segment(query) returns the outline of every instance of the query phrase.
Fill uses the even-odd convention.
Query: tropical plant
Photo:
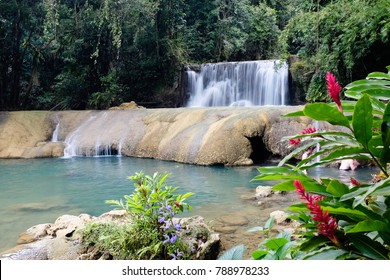
[[[253,259],[264,259],[290,258],[297,259],[390,259],[390,182],[388,170],[390,158],[390,78],[390,65],[387,73],[374,72],[368,75],[367,79],[353,82],[345,87],[345,95],[353,101],[340,101],[341,87],[336,80],[335,76],[328,72],[326,78],[329,95],[336,105],[321,103],[308,104],[300,111],[285,115],[289,117],[308,117],[316,121],[322,121],[342,128],[346,131],[319,131],[313,128],[307,128],[300,134],[284,138],[297,147],[275,167],[259,167],[259,175],[252,180],[278,180],[272,190],[285,191],[296,191],[304,202],[292,205],[288,209],[294,213],[291,217],[301,223],[302,229],[297,240],[293,241],[284,234],[266,240],[259,246],[259,250],[253,252]],[[305,171],[311,168],[347,159],[352,160],[363,160],[373,162],[380,172],[371,181],[359,182],[352,177],[349,184],[333,178],[313,178],[307,175]],[[311,155],[301,161],[295,166],[287,162],[309,148],[313,149]]]
[[[177,188],[166,185],[165,181],[169,175],[168,173],[156,173],[152,176],[144,175],[142,171],[129,178],[134,182],[135,189],[131,195],[125,195],[125,201],[119,200],[107,200],[106,203],[116,206],[127,211],[130,217],[131,223],[125,224],[112,223],[107,225],[106,223],[95,223],[88,226],[84,232],[84,241],[86,245],[93,244],[98,247],[119,259],[189,259],[196,248],[193,248],[194,244],[187,244],[181,240],[181,225],[173,217],[179,213],[184,211],[184,209],[191,210],[191,206],[184,201],[194,193],[175,194]]]

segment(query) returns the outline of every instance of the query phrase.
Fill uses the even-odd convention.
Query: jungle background
[[[295,94],[294,103],[324,101],[327,97],[324,78],[327,71],[332,71],[343,86],[354,80],[365,78],[370,71],[383,71],[390,62],[390,0],[179,0],[0,0],[0,110],[39,110],[104,109],[132,100],[147,107],[174,107],[183,106],[182,71],[186,65],[210,62],[255,60],[262,59],[284,59],[288,61]]]

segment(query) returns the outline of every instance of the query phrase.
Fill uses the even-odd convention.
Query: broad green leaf
[[[384,259],[389,259],[387,250],[382,246],[379,242],[375,241],[363,234],[355,233],[351,234],[347,234],[347,235],[352,242],[355,247],[360,251],[362,255],[369,259],[379,260]]]
[[[383,180],[375,184],[370,186],[365,193],[355,199],[353,203],[353,207],[357,207],[356,206],[361,204],[366,198],[369,195],[378,190],[382,188],[390,185],[390,178],[385,179],[387,180]]]
[[[327,185],[326,191],[330,193],[334,196],[336,197],[340,197],[349,192],[349,187],[337,180],[332,180],[328,186]]]
[[[322,205],[322,209],[325,211],[327,211],[331,214],[340,215],[345,215],[352,219],[358,220],[365,219],[368,217],[362,212],[358,210],[342,207],[323,206]]]
[[[345,232],[348,233],[368,232],[377,231],[384,231],[388,232],[390,231],[390,227],[389,224],[381,221],[375,220],[365,220],[358,223],[351,229]]]
[[[319,236],[315,236],[305,241],[300,245],[299,249],[302,251],[310,251],[320,247],[325,244],[329,242],[329,239],[326,237],[322,235],[317,235]]]
[[[302,259],[307,260],[332,260],[343,259],[343,256],[348,256],[349,252],[346,250],[341,249],[337,249],[334,247],[324,247],[317,251],[312,252],[311,254],[308,254]]]
[[[339,160],[346,158],[348,157],[346,156],[356,155],[362,153],[366,152],[365,151],[362,147],[339,147],[338,149],[333,152],[329,153],[330,154],[323,158],[324,161],[330,160],[334,161]]]
[[[382,133],[383,149],[382,153],[380,157],[381,163],[382,165],[386,166],[387,163],[390,162],[390,103],[388,103],[386,107],[385,112],[383,117],[383,121],[381,127]]]
[[[277,250],[283,246],[287,243],[290,242],[285,238],[273,238],[266,242],[265,244],[269,249],[277,251],[275,250]]]
[[[252,256],[254,260],[260,260],[269,253],[267,252],[269,251],[261,250],[257,250],[252,252]]]
[[[322,140],[316,139],[318,140],[311,141],[302,145],[301,145],[295,149],[289,154],[282,159],[278,164],[278,166],[282,166],[289,160],[296,156],[300,153],[304,151],[310,147],[314,145],[315,145],[321,141]]]
[[[291,250],[293,243],[294,242],[288,242],[285,244],[276,251],[274,255],[274,259],[277,260],[282,260],[286,259]]]
[[[288,113],[281,116],[285,117],[300,117],[305,116],[305,115],[302,110],[300,111],[299,111]]]
[[[218,259],[219,260],[242,260],[244,255],[245,247],[244,245],[240,244],[224,252]]]
[[[253,227],[247,230],[247,232],[256,232],[263,231],[264,228],[261,226],[255,226],[257,227]]]
[[[308,180],[309,178],[302,173],[287,167],[272,167],[268,166],[266,167],[262,167],[258,168],[258,170],[261,174],[254,177],[251,181],[266,180],[276,180],[289,179]]]
[[[369,96],[365,94],[357,101],[354,112],[352,121],[352,125],[354,130],[355,137],[363,146],[367,148],[368,144],[372,137],[372,128],[373,120],[372,111],[372,107]]]
[[[383,144],[382,137],[378,135],[377,135],[373,137],[368,144],[368,148],[370,152],[373,156],[380,159],[383,152]]]
[[[267,230],[271,229],[272,225],[273,226],[275,218],[274,216],[271,216],[266,222],[264,226],[264,229]]]
[[[381,188],[377,190],[372,193],[373,196],[389,196],[390,198],[390,186],[386,186],[388,187]]]
[[[390,75],[386,73],[380,72],[373,72],[369,74],[368,74],[367,78],[376,79],[385,79],[390,80]]]
[[[293,185],[294,181],[292,180],[289,180],[276,184],[272,187],[272,190],[277,191],[285,191],[287,192],[296,190],[295,186]]]
[[[351,192],[348,193],[344,195],[340,198],[340,201],[347,201],[345,200],[353,199],[359,195],[360,195],[365,192],[370,188],[368,187],[359,186],[352,189]]]
[[[328,104],[319,102],[320,103],[307,104],[304,109],[303,111],[305,115],[315,120],[322,121],[326,121],[330,123],[330,124],[344,126],[349,128],[349,122],[347,118],[336,108]]]

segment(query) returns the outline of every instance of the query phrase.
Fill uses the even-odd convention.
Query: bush
[[[185,202],[187,198],[193,195],[193,193],[179,194],[175,194],[176,188],[166,185],[164,181],[168,178],[169,174],[165,173],[161,174],[156,173],[152,176],[145,175],[141,172],[129,177],[134,183],[135,189],[132,194],[125,196],[125,203],[121,200],[107,200],[106,203],[116,206],[126,210],[130,216],[131,223],[126,224],[114,223],[93,223],[88,225],[83,232],[83,241],[86,246],[92,245],[111,255],[116,259],[188,259],[192,258],[192,252],[198,248],[193,248],[193,244],[187,244],[180,239],[181,225],[174,222],[173,217],[185,209],[190,210],[192,207]]]

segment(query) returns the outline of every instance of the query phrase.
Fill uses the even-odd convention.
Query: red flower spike
[[[310,127],[305,129],[300,133],[303,134],[309,134],[313,133],[317,131],[316,128]],[[301,142],[301,138],[297,138],[293,139],[289,139],[289,143],[292,145],[296,146],[297,145]]]
[[[289,139],[289,143],[292,145],[296,146],[297,145],[301,142],[301,139],[299,138],[295,138],[297,139]]]
[[[336,82],[336,78],[332,73],[328,72],[327,71],[326,78],[328,94],[337,105],[340,112],[344,111],[343,110],[341,105],[340,96],[341,87],[337,81]]]
[[[311,195],[305,191],[305,188],[299,180],[295,180],[294,185],[298,194],[300,194],[302,200],[306,200],[306,204],[313,217],[312,219],[318,223],[316,224],[319,233],[327,237],[334,243],[337,245],[339,242],[336,236],[336,232],[338,225],[336,219],[330,215],[328,211],[323,211],[320,205],[319,206],[319,201],[324,197],[316,195]]]
[[[361,183],[357,181],[357,180],[352,177],[350,177],[351,184],[354,186],[360,186],[361,184]]]
[[[300,133],[303,134],[308,134],[315,133],[317,131],[316,128],[312,127],[309,127],[305,129]]]

